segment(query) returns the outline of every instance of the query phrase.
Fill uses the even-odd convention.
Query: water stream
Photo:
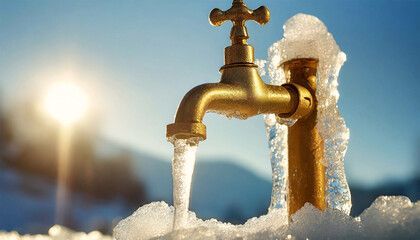
[[[190,198],[191,187],[192,177],[194,169],[196,157],[197,145],[192,143],[187,140],[182,139],[178,139],[174,141],[174,153],[172,162],[173,190],[173,201],[175,209],[173,224],[173,230],[179,229],[185,227],[188,220],[188,210]]]

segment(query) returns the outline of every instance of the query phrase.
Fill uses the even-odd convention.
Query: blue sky
[[[177,106],[183,95],[194,86],[206,82],[216,82],[219,78],[218,68],[223,64],[223,50],[229,43],[230,23],[217,28],[209,25],[207,15],[214,6],[226,10],[230,5],[230,1],[213,0],[203,1],[170,0],[152,1],[0,1],[0,82],[1,100],[7,105],[29,94],[35,95],[64,71],[72,71],[81,85],[89,91],[99,120],[98,127],[104,136],[127,146],[161,156],[169,161],[172,151],[171,145],[165,141],[165,126],[172,121]],[[262,0],[246,2],[252,9],[264,4],[270,8],[272,19],[268,25],[261,27],[252,22],[248,24],[250,42],[255,48],[257,58],[266,59],[268,47],[283,36],[282,24],[289,18],[300,12],[315,15],[325,23],[347,56],[347,60],[340,74],[340,109],[351,131],[351,139],[346,161],[348,177],[352,183],[372,185],[386,180],[404,179],[412,174],[419,165],[418,149],[420,145],[420,105],[419,100],[420,82],[418,78],[420,46],[420,1],[298,1]],[[266,139],[261,116],[246,121],[230,120],[210,113],[205,120],[208,130],[208,139],[200,145],[198,159],[220,157],[227,158],[254,171],[261,176],[270,178],[270,169]]]

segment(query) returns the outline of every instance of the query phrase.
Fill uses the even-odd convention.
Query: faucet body
[[[233,21],[230,39],[232,44],[225,48],[225,65],[220,69],[221,78],[219,83],[207,83],[191,89],[184,97],[177,110],[174,123],[168,125],[166,135],[169,141],[173,141],[177,139],[188,139],[193,145],[206,139],[206,128],[202,121],[207,112],[214,112],[231,117],[243,119],[261,114],[274,114],[282,118],[299,119],[289,130],[289,214],[293,213],[308,201],[320,209],[325,209],[325,185],[324,174],[325,170],[321,163],[322,155],[322,141],[315,127],[316,113],[315,86],[317,59],[302,59],[292,60],[283,64],[288,77],[288,83],[281,86],[277,86],[264,83],[257,71],[257,66],[254,62],[254,48],[247,44],[248,34],[244,24],[246,20],[253,20],[261,24],[268,23],[270,16],[267,8],[261,7],[253,11],[247,8],[242,0],[234,0],[231,8],[225,12],[215,8],[210,14],[210,22],[217,27],[227,20]]]
[[[232,45],[225,48],[225,65],[220,69],[221,78],[219,83],[208,83],[195,87],[185,95],[178,108],[174,123],[167,126],[167,137],[170,141],[174,139],[190,139],[195,142],[206,140],[206,127],[202,122],[206,112],[214,112],[228,116],[243,119],[257,115],[272,113],[296,118],[309,112],[312,107],[312,97],[308,90],[295,84],[280,86],[265,84],[258,73],[257,66],[254,62],[254,48],[247,44],[248,34],[245,24],[245,20],[253,20],[261,24],[267,23],[270,18],[269,10],[265,7],[261,7],[253,11],[247,8],[242,0],[234,0],[231,8],[226,11],[215,9],[211,11],[209,18],[211,24],[218,26],[230,19],[233,23],[230,37]]]
[[[257,66],[250,66],[249,64],[242,65],[226,66],[221,69],[222,75],[219,83],[209,83],[197,86],[191,90],[185,95],[178,108],[175,119],[175,123],[168,126],[167,137],[173,137],[177,138],[188,139],[196,137],[203,141],[206,137],[205,127],[202,123],[204,117],[207,112],[215,112],[230,117],[245,119],[256,115],[272,113],[281,114],[288,114],[293,112],[298,106],[298,91],[292,86],[277,86],[265,84],[257,72]]]

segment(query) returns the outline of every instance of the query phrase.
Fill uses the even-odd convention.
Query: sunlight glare
[[[81,119],[86,112],[88,108],[88,99],[85,93],[77,86],[69,82],[62,82],[52,85],[47,92],[46,97],[44,103],[44,107],[46,111],[49,115],[60,123],[66,125],[72,124]]]

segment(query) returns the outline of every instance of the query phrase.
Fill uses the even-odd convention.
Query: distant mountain
[[[46,233],[51,226],[54,225],[56,204],[55,200],[56,194],[56,184],[44,177],[33,175],[10,168],[0,164],[0,230],[7,231],[17,231],[22,234],[30,233],[34,234],[41,233]],[[131,214],[131,210],[128,209],[125,201],[119,199],[105,200],[101,200],[89,198],[85,194],[77,192],[71,192],[70,208],[71,228],[82,231],[88,231],[99,230],[110,234],[114,224],[123,217]]]

